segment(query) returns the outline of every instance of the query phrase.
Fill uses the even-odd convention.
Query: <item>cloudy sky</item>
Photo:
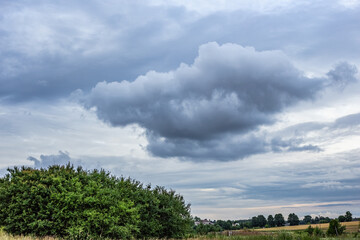
[[[360,66],[360,0],[275,0],[241,0],[237,1],[217,0],[167,1],[163,0],[85,1],[3,0],[0,4],[0,174],[5,174],[6,168],[16,165],[40,167],[71,162],[89,168],[103,168],[118,176],[129,176],[143,182],[175,189],[192,205],[192,214],[203,218],[218,219],[244,219],[260,214],[297,213],[300,218],[307,214],[335,217],[348,210],[360,218]]]

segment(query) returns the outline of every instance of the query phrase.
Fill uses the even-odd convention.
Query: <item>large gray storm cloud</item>
[[[122,126],[137,124],[145,129],[148,142],[147,150],[154,155],[164,157],[185,157],[200,159],[209,159],[226,160],[243,158],[249,155],[264,152],[268,146],[261,136],[257,136],[257,130],[260,126],[272,124],[276,119],[276,114],[280,112],[286,107],[303,100],[313,99],[319,91],[329,84],[331,77],[340,76],[337,72],[351,66],[346,63],[340,64],[324,78],[313,78],[305,76],[303,72],[294,67],[286,56],[280,51],[257,51],[253,48],[232,44],[219,45],[213,42],[200,46],[198,56],[191,65],[181,64],[176,70],[162,73],[151,71],[144,75],[140,76],[133,81],[105,82],[98,83],[86,97],[85,104],[87,108],[95,107],[98,117],[113,126]]]

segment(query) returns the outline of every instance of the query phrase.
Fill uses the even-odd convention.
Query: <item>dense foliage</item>
[[[274,221],[276,226],[284,226],[285,224],[285,220],[282,214],[280,213],[276,214],[275,215]]]
[[[205,235],[212,232],[219,232],[223,231],[223,229],[220,225],[216,224],[214,225],[208,225],[200,224],[197,226],[195,226],[195,232],[200,235]]]
[[[317,225],[314,229],[310,224],[309,227],[304,231],[306,232],[311,236],[316,236],[320,237],[324,236],[324,233]]]
[[[66,166],[52,166],[47,169],[36,169],[24,167],[20,168],[8,169],[9,173],[4,177],[0,179],[0,224],[7,233],[16,234],[43,236],[48,235],[68,238],[87,239],[111,238],[116,239],[143,238],[182,238],[191,230],[192,223],[190,213],[190,206],[185,204],[183,197],[171,190],[167,190],[162,187],[151,188],[131,179],[117,178],[102,170],[85,171],[81,167],[74,169],[71,165]]]
[[[345,215],[346,222],[351,222],[353,220],[352,215],[350,212],[351,211],[347,211]]]
[[[267,222],[266,218],[262,215],[258,215],[256,218],[256,216],[252,217],[251,223],[252,227],[266,227],[264,226],[268,223]]]
[[[290,213],[288,217],[288,224],[289,222],[290,226],[299,225],[300,220],[299,220],[298,216],[294,213]]]
[[[305,215],[307,216],[304,216],[303,222],[304,224],[308,224],[312,223],[312,217],[309,215]]]
[[[200,218],[195,216],[194,219],[195,226],[194,227],[194,232],[200,235],[204,235],[210,233],[225,231],[230,230],[236,230],[254,228],[266,228],[280,226],[285,226],[285,220],[282,214],[278,213],[279,214],[275,214],[275,219],[272,215],[268,215],[267,219],[262,215],[255,216],[249,219],[245,220],[212,220],[205,220],[205,224],[201,224],[204,222]],[[311,215],[304,216],[303,220],[300,220],[298,216],[294,213],[290,213],[286,222],[291,226],[309,224],[329,223],[332,219],[331,220],[329,217],[317,216],[313,219]],[[325,236],[325,232],[321,228],[309,226],[305,231],[308,235],[320,237]],[[346,221],[345,215],[349,221],[353,220],[352,215],[348,210],[344,216],[340,215],[338,221],[342,222],[340,217],[343,217],[343,221]],[[333,227],[335,232],[338,230]]]
[[[337,219],[334,219],[330,221],[328,231],[327,229],[327,234],[331,236],[337,235],[341,235],[345,230],[346,228],[345,226],[341,226],[341,225]]]
[[[268,226],[271,227],[275,227],[275,223],[274,219],[272,215],[269,215],[267,219]]]

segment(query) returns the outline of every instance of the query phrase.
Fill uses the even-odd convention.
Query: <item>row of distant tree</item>
[[[253,228],[276,227],[283,226],[287,223],[292,226],[296,225],[307,224],[329,223],[332,219],[328,217],[319,216],[313,217],[307,214],[301,221],[295,213],[290,213],[286,222],[284,216],[280,213],[273,215],[269,215],[267,218],[263,215],[254,216],[250,219],[246,220],[237,220],[233,221],[229,220],[225,221],[223,220],[211,221],[209,225],[200,224],[194,227],[197,233],[204,234],[208,232],[216,232],[226,230],[235,230],[247,228]],[[353,219],[351,212],[347,211],[345,215],[340,215],[337,219],[339,222],[352,221]],[[195,216],[194,221],[197,222],[201,222],[201,219]]]
[[[260,215],[252,217],[251,222],[251,227],[267,227],[284,226],[286,222],[282,214],[278,213],[279,214],[275,214],[275,216],[269,215],[267,219],[262,215]],[[317,216],[313,218],[309,215],[304,216],[304,217],[301,221],[299,218],[295,213],[290,213],[287,219],[287,223],[291,226],[303,224],[329,223],[331,220],[329,217]],[[352,215],[350,211],[347,211],[345,215],[340,215],[337,219],[341,222],[349,221],[352,221]]]

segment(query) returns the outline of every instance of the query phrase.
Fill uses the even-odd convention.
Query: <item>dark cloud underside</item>
[[[146,129],[149,142],[148,150],[155,155],[165,157],[177,156],[182,157],[213,158],[215,152],[226,157],[224,159],[242,158],[246,156],[264,151],[262,141],[250,134],[260,126],[273,123],[275,119],[275,114],[281,112],[285,107],[303,100],[312,99],[319,90],[323,88],[325,79],[311,78],[307,77],[293,66],[286,56],[279,51],[267,51],[259,52],[249,47],[245,48],[236,44],[225,44],[210,43],[200,46],[199,54],[192,65],[181,64],[176,70],[164,73],[152,71],[138,78],[132,82],[127,81],[107,83],[103,82],[96,85],[86,99],[87,108],[95,107],[99,118],[115,126],[125,126],[131,124],[136,124]],[[302,149],[292,149],[297,152]]]

